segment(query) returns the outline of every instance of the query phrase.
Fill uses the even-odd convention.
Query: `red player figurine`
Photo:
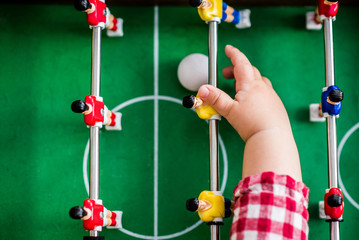
[[[101,127],[106,124],[106,129],[111,130],[121,130],[121,113],[113,113],[105,106],[103,102],[102,97],[98,97],[90,95],[85,96],[85,101],[79,100],[73,102],[71,106],[72,111],[76,113],[84,113],[84,118],[85,124],[89,126],[96,126]]]
[[[322,21],[322,18],[328,18],[333,17],[333,19],[336,15],[338,10],[338,1],[336,0],[319,0],[318,3],[318,7],[316,11],[317,19],[317,21]]]
[[[88,23],[91,27],[98,26],[102,28],[108,28],[107,35],[110,36],[123,36],[123,20],[120,18],[115,18],[110,12],[106,5],[104,0],[75,0],[74,6],[77,10],[87,12],[87,19]]]
[[[324,211],[328,221],[342,221],[343,207],[344,206],[343,197],[341,190],[338,188],[332,188],[326,191],[328,192],[325,194],[324,201]]]
[[[93,230],[97,231],[101,231],[103,226],[107,226],[107,228],[114,228],[118,229],[122,227],[121,221],[122,213],[121,211],[110,211],[105,208],[102,204],[102,200],[85,199],[83,207],[78,206],[71,208],[69,213],[71,218],[76,219],[83,219],[83,225],[84,229],[89,231]]]
[[[322,26],[322,22],[324,18],[334,18],[334,20],[338,10],[338,0],[318,0],[318,6],[315,12],[308,12],[307,15],[307,29],[314,30],[320,30]]]

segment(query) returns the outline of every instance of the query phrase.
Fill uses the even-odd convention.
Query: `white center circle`
[[[342,139],[339,145],[338,150],[338,165],[339,167],[340,160],[340,156],[343,148],[345,144],[348,139],[359,127],[359,123],[357,123],[350,129],[347,132]],[[340,171],[340,166],[338,172],[339,182],[339,184],[341,188],[343,193],[348,200],[353,206],[359,210],[359,205],[350,195],[347,191],[345,187],[341,178]]]
[[[183,230],[176,233],[171,234],[162,236],[154,236],[144,235],[132,232],[123,228],[118,230],[124,233],[133,237],[144,239],[169,239],[177,237],[185,234],[191,231],[202,223],[201,219],[191,226]],[[144,96],[132,99],[131,99],[117,106],[110,111],[117,112],[126,107],[133,104],[145,101],[156,100],[162,100],[176,103],[182,105],[182,101],[178,99],[172,97],[166,96]],[[220,191],[224,192],[228,176],[228,162],[226,150],[222,139],[219,134],[219,145],[222,153],[223,163],[223,176]],[[85,187],[88,194],[89,194],[89,185],[87,165],[89,152],[89,139],[84,152],[83,163],[83,174]]]

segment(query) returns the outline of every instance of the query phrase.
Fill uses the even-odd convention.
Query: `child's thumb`
[[[198,96],[205,102],[209,105],[213,107],[219,114],[226,118],[230,112],[231,109],[233,105],[234,101],[230,96],[221,90],[210,85],[205,85],[201,86],[198,92]]]

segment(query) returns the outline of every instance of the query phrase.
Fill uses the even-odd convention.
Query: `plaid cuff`
[[[281,239],[285,240],[290,239],[295,239],[306,240],[308,237],[308,222],[309,216],[307,211],[309,190],[302,182],[297,182],[289,176],[285,175],[277,175],[272,172],[266,172],[256,175],[250,176],[240,181],[237,187],[235,188],[233,197],[235,202],[233,222],[231,230],[231,240],[249,239],[268,240]]]

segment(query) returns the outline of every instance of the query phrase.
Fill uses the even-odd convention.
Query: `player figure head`
[[[204,9],[210,8],[212,5],[212,3],[208,0],[189,0],[189,4],[193,7]]]
[[[71,105],[71,108],[73,112],[78,113],[82,113],[88,110],[89,110],[89,108],[87,104],[82,100],[78,100],[74,101]]]
[[[81,219],[87,215],[87,212],[82,208],[84,207],[78,206],[71,208],[69,214],[71,218],[76,219]]]
[[[187,108],[193,108],[196,102],[196,98],[192,95],[190,95],[185,97],[184,96],[182,103],[183,106]]]
[[[336,104],[340,103],[343,99],[343,92],[340,90],[339,89],[335,89],[335,90],[330,91],[328,95],[329,100],[333,103]]]
[[[89,1],[87,0],[75,0],[74,2],[74,6],[76,10],[81,11],[85,11],[89,9],[91,9],[91,5]]]
[[[192,199],[188,199],[186,202],[186,206],[187,210],[192,211],[190,212],[194,212],[198,210],[199,204],[199,200],[196,198],[190,198]]]
[[[203,0],[189,0],[189,4],[193,7],[198,7],[202,4]]]
[[[337,194],[332,194],[334,195],[330,195],[327,199],[327,204],[331,207],[337,207],[341,206],[342,202],[342,198],[341,196]]]

